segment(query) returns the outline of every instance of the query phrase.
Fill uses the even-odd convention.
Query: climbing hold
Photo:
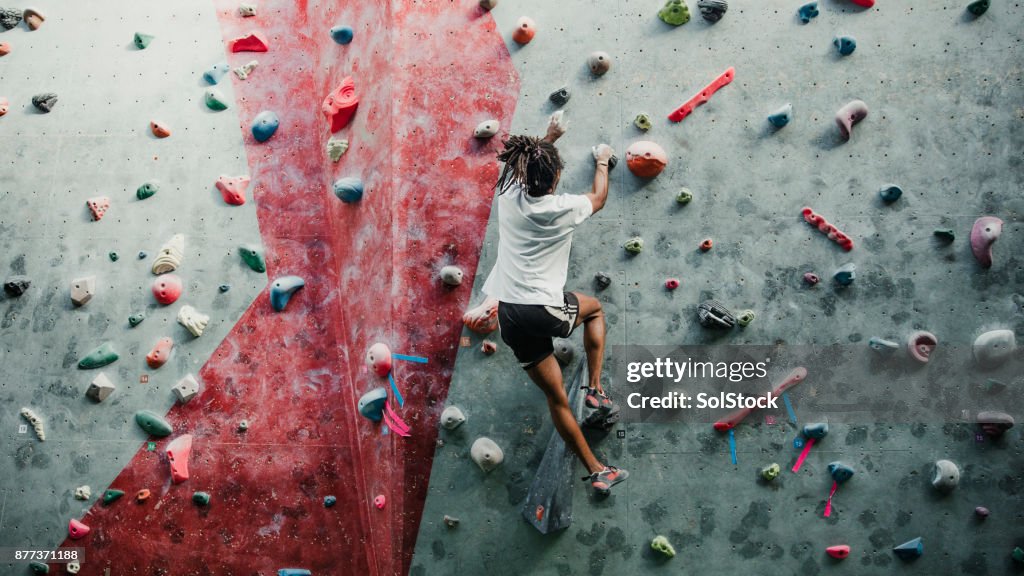
[[[43,113],[49,113],[57,102],[58,98],[55,93],[41,93],[32,97],[32,105]]]
[[[216,187],[222,194],[225,203],[238,206],[242,205],[246,202],[245,192],[251,180],[246,176],[230,177],[222,175],[218,179],[216,183]]]
[[[349,76],[344,78],[339,86],[326,97],[322,105],[322,112],[329,121],[331,134],[337,132],[349,124],[358,106],[359,100],[355,90],[355,86],[353,78]]]
[[[448,528],[455,528],[461,522],[458,518],[447,515],[443,515],[443,521]]]
[[[885,184],[879,191],[879,195],[883,202],[888,203],[892,203],[896,201],[901,197],[903,192],[901,188],[894,184]]]
[[[211,496],[206,492],[198,491],[193,494],[192,498],[192,502],[199,506],[206,506],[210,504]]]
[[[697,5],[703,18],[708,22],[715,23],[719,21],[725,14],[729,5],[726,0],[698,0]]]
[[[133,40],[134,44],[139,50],[146,49],[154,38],[155,36],[139,32],[135,32]]]
[[[1019,564],[1024,563],[1024,550],[1020,547],[1015,547],[1011,554],[1012,559]]]
[[[841,484],[853,477],[855,471],[851,467],[841,462],[838,461],[828,464],[827,468],[830,474],[833,478],[835,482]]]
[[[665,281],[665,288],[670,291],[678,288],[681,282],[676,278],[670,278]]]
[[[45,432],[43,420],[40,416],[31,409],[27,407],[23,407],[20,411],[21,416],[26,419],[33,428],[34,432],[40,441],[45,441]]]
[[[89,198],[86,203],[92,215],[93,220],[97,221],[101,220],[105,213],[109,208],[110,204],[110,198],[105,196]]]
[[[76,488],[74,492],[74,497],[79,500],[85,501],[91,499],[91,489],[88,485],[84,485]]]
[[[447,286],[453,287],[461,285],[464,276],[463,271],[459,267],[452,265],[448,265],[441,268],[439,275],[442,282]]]
[[[442,412],[440,420],[443,427],[448,430],[453,430],[457,428],[466,421],[466,415],[456,406],[449,406]]]
[[[938,343],[936,337],[928,331],[915,331],[908,337],[908,351],[912,358],[920,362],[925,363],[929,361],[931,355]]]
[[[153,347],[146,357],[147,365],[151,368],[155,369],[159,368],[165,364],[169,358],[173,347],[173,340],[169,337],[162,337]]]
[[[601,272],[597,272],[594,277],[595,282],[597,285],[598,289],[602,290],[607,289],[611,285],[612,281],[611,277],[605,273]],[[640,239],[641,243],[640,247],[642,250],[642,239]]]
[[[686,118],[697,107],[707,102],[711,96],[715,93],[722,87],[732,82],[735,75],[735,71],[733,67],[729,67],[699,92],[693,96],[679,107],[669,114],[668,119],[673,122],[679,122]]]
[[[260,142],[264,142],[270,139],[274,134],[278,128],[279,124],[278,116],[272,111],[261,111],[254,119],[251,127],[251,131],[256,141]]]
[[[833,43],[840,55],[847,56],[854,52],[857,44],[855,38],[851,36],[838,36],[834,38]]]
[[[119,260],[119,256],[117,252],[113,251],[112,251],[108,253],[108,258],[113,262],[115,262]]]
[[[324,497],[323,504],[325,508],[329,508],[334,506],[337,502],[337,498],[333,495],[329,495]]]
[[[168,126],[159,121],[153,120],[150,124],[150,128],[153,135],[158,138],[165,138],[171,136],[171,131]]]
[[[692,201],[693,195],[690,189],[683,187],[677,194],[676,199],[677,204],[686,204]]]
[[[151,491],[148,489],[142,489],[137,492],[135,496],[136,502],[141,504],[147,500],[151,495]]]
[[[231,40],[228,45],[231,52],[235,53],[242,52],[268,52],[268,45],[262,35],[256,32],[250,32],[248,35]]]
[[[838,110],[835,118],[837,124],[844,139],[849,139],[852,133],[852,127],[868,116],[868,109],[865,103],[860,100],[853,100]]]
[[[387,345],[378,341],[370,347],[367,353],[366,358],[367,364],[377,376],[384,377],[390,373],[392,366],[392,357],[391,352]]]
[[[119,357],[118,353],[114,350],[111,343],[107,342],[90,351],[78,363],[79,369],[93,369],[108,365],[116,361]]]
[[[639,254],[643,249],[644,242],[642,238],[638,236],[635,236],[625,242],[623,246],[626,251],[632,254]]]
[[[244,245],[239,247],[239,252],[243,261],[247,265],[253,270],[257,272],[265,272],[266,268],[264,256],[262,248],[254,245]]]
[[[286,568],[278,570],[278,576],[312,576],[312,574],[309,570],[297,568]]]
[[[921,556],[923,553],[923,543],[921,537],[906,542],[897,546],[893,549],[894,553],[902,560],[911,560]]]
[[[144,200],[149,198],[156,194],[160,188],[160,183],[156,179],[147,181],[137,188],[136,195],[139,200]]]
[[[827,421],[826,422],[814,423],[808,424],[804,426],[802,431],[804,436],[807,438],[813,438],[817,440],[825,438],[829,431],[829,427]]]
[[[206,82],[212,85],[216,85],[224,76],[231,69],[227,62],[221,62],[213,65],[203,73],[203,77]]]
[[[382,421],[384,406],[387,399],[387,393],[386,389],[378,387],[373,389],[366,393],[359,399],[357,407],[361,415],[375,422]]]
[[[181,279],[177,275],[171,274],[166,274],[154,279],[151,288],[154,297],[159,304],[167,305],[171,304],[178,300],[182,293],[183,288]]]
[[[643,113],[638,113],[634,120],[634,125],[639,129],[646,132],[651,129],[653,125],[652,120],[649,114]]]
[[[676,552],[674,548],[665,536],[659,535],[652,540],[651,545],[652,549],[665,555],[666,557],[671,558],[675,556]]]
[[[304,279],[298,276],[291,275],[277,278],[271,285],[270,290],[270,301],[274,310],[280,312],[284,310],[294,293],[300,289],[305,285]]]
[[[65,567],[66,571],[70,574],[76,574],[80,571],[81,567],[80,562],[76,561],[69,561]]]
[[[36,10],[31,8],[27,8],[23,12],[22,16],[28,28],[33,31],[38,29],[46,19],[41,13]]]
[[[534,38],[536,31],[536,26],[534,20],[524,16],[517,21],[515,30],[513,31],[512,38],[518,45],[526,45]]]
[[[844,286],[849,286],[854,280],[856,275],[855,272],[856,268],[854,263],[849,263],[842,266],[834,272],[833,277],[837,284]]]
[[[163,245],[152,265],[151,270],[153,274],[159,275],[174,271],[179,267],[183,258],[185,239],[183,234],[176,234]]]
[[[723,304],[713,299],[709,299],[702,302],[698,307],[698,320],[703,327],[717,327],[732,328],[736,323],[736,317]]]
[[[500,126],[497,120],[492,119],[490,120],[486,120],[478,124],[474,131],[474,137],[479,138],[489,138],[494,136],[497,132]]]
[[[817,2],[813,1],[802,5],[799,7],[798,12],[799,19],[805,24],[810,22],[810,20],[818,16],[819,12]]]
[[[30,287],[31,281],[27,276],[21,275],[16,275],[11,277],[4,283],[3,288],[6,294],[12,297],[20,297]]]
[[[14,29],[22,20],[22,13],[14,9],[0,8],[0,25],[6,30]]]
[[[960,472],[956,464],[949,460],[942,459],[935,462],[932,480],[932,486],[937,490],[941,492],[950,492],[958,485],[960,478]]]
[[[95,293],[96,280],[94,276],[88,276],[72,280],[70,288],[70,295],[73,305],[80,308],[91,300]]]
[[[653,178],[662,172],[667,165],[668,161],[667,155],[661,146],[651,141],[638,141],[629,146],[626,152],[627,166],[634,175],[641,178]]]
[[[804,207],[800,212],[807,223],[816,228],[830,239],[837,243],[846,251],[851,251],[854,246],[852,239],[831,224],[822,216],[816,213],[809,207]]]
[[[386,499],[384,495],[377,495],[373,501],[375,507],[380,510],[384,509],[386,505]]]
[[[1000,236],[1002,231],[1003,221],[996,217],[990,216],[986,216],[977,219],[974,224],[971,231],[970,239],[972,251],[975,257],[982,267],[987,268],[991,268],[993,255],[992,253],[993,245]]]
[[[144,259],[147,257],[147,253],[144,251],[140,251],[137,256],[139,260]]]
[[[338,162],[343,154],[346,152],[349,147],[349,141],[346,139],[331,137],[328,141],[326,146],[328,155],[333,162]]]
[[[787,103],[768,116],[767,118],[770,124],[776,128],[781,128],[787,125],[791,121],[792,115],[792,107],[791,103]]]
[[[900,348],[900,345],[896,342],[876,337],[871,337],[868,343],[869,347],[873,350],[880,353],[890,353]]]
[[[492,440],[486,437],[480,437],[472,445],[470,451],[471,458],[485,473],[493,470],[503,462],[504,455],[502,449]]]
[[[241,420],[237,426],[237,431],[242,433],[246,432],[249,428],[249,424],[247,420],[243,419],[244,420]]]
[[[31,572],[36,575],[44,575],[49,573],[49,567],[47,564],[37,561],[33,561],[28,564],[28,566]]]
[[[713,240],[710,238],[705,238],[699,245],[699,249],[703,252],[710,251],[713,247]]]
[[[97,402],[101,402],[107,398],[115,391],[116,387],[105,374],[101,372],[91,382],[86,392],[87,397]]]
[[[103,493],[102,501],[104,505],[109,505],[123,496],[124,496],[125,492],[121,490],[115,489],[108,489]]]
[[[873,7],[875,3],[875,0],[849,0],[854,4],[862,7],[869,8]]]
[[[86,536],[91,531],[90,527],[76,519],[71,519],[69,522],[68,531],[69,537],[74,540],[80,539]]]
[[[185,305],[179,311],[177,317],[177,321],[189,331],[194,337],[200,337],[209,322],[209,316],[201,313],[191,306]]]
[[[814,286],[820,282],[820,277],[816,274],[812,272],[808,272],[803,275],[803,281],[809,285]]]
[[[566,366],[572,363],[575,355],[575,347],[570,339],[556,338],[553,342],[553,354],[561,366]]]
[[[610,55],[606,52],[602,51],[595,51],[588,56],[588,66],[592,74],[596,76],[602,76],[609,71],[612,63]]]
[[[8,112],[9,108],[9,100],[5,97],[0,97],[0,117],[4,116]]]
[[[193,437],[190,433],[178,437],[173,440],[167,445],[166,454],[169,462],[172,480],[174,484],[181,483],[189,478],[188,460],[192,447]]]
[[[238,8],[238,12],[241,17],[252,17],[256,16],[257,12],[257,5],[241,2]]]
[[[777,463],[773,463],[761,469],[760,476],[766,481],[772,481],[780,475],[781,469],[780,465]]]
[[[160,437],[166,437],[174,431],[169,422],[159,415],[149,410],[142,410],[135,413],[135,417],[136,423],[149,435]]]
[[[231,284],[220,284],[218,288],[219,292],[224,293],[228,292],[231,288]]]
[[[976,362],[984,369],[991,369],[1001,365],[1011,358],[1016,348],[1015,335],[1012,330],[1003,329],[986,332],[978,336],[973,345],[973,351]]]
[[[570,90],[567,86],[563,86],[549,95],[549,100],[554,104],[558,106],[564,105],[570,100],[571,96]]]
[[[246,80],[251,73],[258,67],[258,61],[254,59],[244,64],[238,66],[232,69],[236,76],[241,80]]]
[[[0,56],[5,56],[11,52],[11,45],[6,42],[0,42]]]
[[[481,344],[481,352],[486,355],[493,355],[497,350],[497,345],[494,341],[489,339],[484,339]]]
[[[952,229],[935,229],[933,235],[945,242],[950,243],[955,240],[955,231]]]
[[[687,23],[690,19],[690,15],[687,4],[682,0],[668,0],[664,6],[658,13],[658,17],[664,22],[670,25],[679,26]]]
[[[228,108],[228,103],[222,92],[215,88],[210,87],[205,91],[205,103],[208,108],[215,111],[221,111]]]
[[[748,310],[741,311],[737,317],[737,324],[743,327],[748,326],[756,317],[755,311],[747,309]]]
[[[826,548],[826,553],[831,557],[838,559],[844,559],[848,557],[850,552],[850,545],[837,545]]]
[[[343,45],[349,44],[353,39],[354,35],[354,31],[350,26],[338,25],[331,28],[329,32],[333,40],[337,43]]]
[[[982,411],[977,414],[976,420],[986,435],[997,438],[1002,436],[1005,432],[1013,427],[1015,422],[1012,416],[1004,412],[992,411]]]
[[[982,15],[989,9],[990,5],[990,0],[976,0],[967,5],[967,11],[971,13],[973,16],[978,17]]]
[[[352,203],[361,200],[364,192],[364,185],[362,181],[359,177],[343,177],[335,181],[333,185],[334,194],[341,200],[346,203]]]

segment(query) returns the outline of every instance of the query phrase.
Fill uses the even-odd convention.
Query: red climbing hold
[[[707,102],[710,97],[719,89],[732,81],[735,75],[734,67],[730,67],[710,83],[701,91],[692,97],[668,116],[668,119],[673,122],[679,122],[686,118],[696,107]]]
[[[665,281],[665,286],[667,290],[674,290],[678,288],[680,284],[679,280],[675,278],[670,278]]]
[[[246,176],[239,176],[233,178],[221,175],[216,182],[216,187],[222,194],[224,200],[227,204],[239,206],[245,204],[245,192],[251,180]]]
[[[155,369],[164,365],[168,360],[173,347],[173,340],[169,337],[164,337],[159,340],[146,357],[146,360],[149,367]]]
[[[153,281],[152,290],[154,297],[160,304],[167,305],[174,303],[182,294],[182,282],[180,278],[173,274],[165,274],[158,277]]]
[[[0,97],[0,116],[4,115],[8,112],[9,108],[9,101],[4,97]]]
[[[10,53],[11,49],[11,47],[9,43],[5,42],[0,42],[0,56],[4,56]]]
[[[384,510],[386,503],[386,499],[384,495],[379,495],[374,498],[374,504],[377,509]]]
[[[710,237],[702,241],[699,246],[700,250],[704,252],[710,251],[713,247],[713,241]]]
[[[831,224],[820,215],[816,213],[809,207],[802,208],[802,215],[806,222],[816,228],[835,242],[845,251],[851,251],[854,246],[853,241],[846,235]]]
[[[328,95],[322,105],[322,111],[331,123],[331,132],[335,133],[345,127],[353,117],[359,102],[352,77],[346,77],[337,88]]]
[[[97,221],[101,220],[107,210],[109,209],[110,201],[109,197],[101,196],[103,197],[94,197],[87,200],[87,204],[92,214],[93,220]]]
[[[843,559],[849,556],[850,550],[850,546],[846,545],[838,545],[834,546],[831,546],[826,549],[827,554],[834,558]]]
[[[90,527],[75,519],[71,519],[68,528],[69,537],[74,540],[80,539],[86,536],[91,531]]]
[[[192,446],[193,436],[188,434],[178,437],[168,444],[167,449],[167,455],[170,465],[172,480],[175,484],[183,482],[189,478],[188,461]]]
[[[251,32],[248,35],[234,39],[229,42],[229,50],[234,53],[243,52],[268,52],[268,46],[266,41],[258,32]]]
[[[155,137],[159,138],[165,138],[171,136],[171,130],[167,126],[160,122],[155,120],[150,122],[150,127],[152,132]]]
[[[517,44],[522,45],[528,44],[534,37],[536,32],[536,27],[533,20],[525,16],[520,18],[517,22],[516,28],[512,34],[512,38]]]
[[[854,4],[862,7],[869,8],[873,7],[875,3],[875,0],[849,0]]]

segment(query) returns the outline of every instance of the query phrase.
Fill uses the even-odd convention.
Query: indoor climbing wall
[[[854,398],[887,402],[908,372],[928,381],[935,399],[987,382],[955,380],[959,366],[972,363],[971,346],[982,332],[1024,329],[1022,238],[1022,102],[1021,48],[1024,6],[993,0],[987,13],[975,18],[965,2],[880,1],[870,10],[845,0],[819,1],[817,17],[804,24],[797,15],[801,2],[733,2],[718,23],[706,22],[689,0],[690,22],[675,28],[657,17],[662,2],[622,0],[598,3],[502,2],[491,12],[511,52],[522,83],[515,118],[500,118],[511,132],[541,135],[552,111],[564,109],[570,130],[557,144],[567,165],[558,188],[563,194],[588,191],[593,172],[590,146],[608,141],[622,160],[632,142],[652,140],[667,152],[667,168],[654,179],[639,179],[621,163],[613,172],[608,205],[576,232],[566,289],[598,294],[609,322],[605,385],[621,403],[633,387],[615,376],[627,345],[756,345],[834,349],[863,360],[857,376],[809,367],[806,382],[790,394],[799,425],[790,424],[786,409],[756,413],[733,430],[733,442],[707,424],[625,422],[597,444],[597,456],[632,473],[607,499],[594,499],[584,482],[576,482],[572,525],[563,532],[542,536],[519,513],[553,430],[544,397],[518,368],[511,351],[492,333],[498,352],[489,357],[480,351],[484,336],[465,330],[446,405],[460,407],[467,421],[453,430],[441,429],[411,575],[498,573],[502,574],[825,573],[1003,574],[1021,569],[1010,556],[1024,541],[1021,512],[1024,460],[1018,426],[997,439],[980,431],[974,411],[952,418],[875,420],[868,415],[838,421],[793,474],[800,428],[809,421],[813,390],[857,389]],[[978,401],[1020,419],[1020,354],[999,382],[989,382]],[[697,306],[709,297],[757,315],[746,328],[708,329],[698,323]],[[1005,222],[989,269],[972,255],[970,234],[977,218],[992,215]],[[731,67],[736,76],[678,124],[666,116]],[[481,436],[493,439],[504,452],[503,464],[487,474],[470,459],[470,446]],[[905,353],[907,339],[917,330],[929,331],[940,341],[930,364],[918,364]],[[959,466],[960,485],[945,497],[931,486],[934,461],[948,458]],[[854,242],[849,252],[804,222],[804,206],[823,216]],[[471,301],[475,305],[496,253],[497,225],[491,218]],[[870,111],[844,139],[835,120],[837,111],[857,99]],[[827,464],[838,459],[855,471],[823,518],[832,479]],[[920,536],[924,556],[904,563],[892,548]],[[586,64],[593,51],[606,51],[613,64],[603,76],[593,75]],[[890,364],[868,347],[873,336],[899,343]],[[523,15],[535,21],[536,36],[524,46],[512,38]],[[792,107],[788,126],[774,129],[767,118],[788,103]],[[854,283],[843,287],[832,274],[851,262],[857,267]],[[650,547],[659,534],[676,548],[673,560]],[[832,40],[845,35],[856,41],[854,52],[842,56]],[[783,471],[773,482],[760,479],[760,470],[775,461]],[[824,549],[849,544],[849,559],[833,560]],[[903,196],[887,203],[878,192],[894,183]],[[653,126],[645,133],[633,123],[639,113],[649,113]],[[563,106],[548,99],[564,85],[572,96]],[[639,235],[644,250],[632,255],[622,246]],[[594,280],[601,271],[613,281],[602,291]],[[579,332],[572,337],[578,363],[583,348]],[[693,192],[690,203],[676,202],[683,187]],[[803,280],[808,271],[820,276],[817,286]],[[975,514],[976,505],[991,511],[986,520]],[[681,281],[675,290],[665,289],[669,277]],[[953,229],[955,239],[933,233]]]

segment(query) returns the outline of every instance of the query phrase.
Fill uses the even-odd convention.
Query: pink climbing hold
[[[0,97],[0,116],[4,115],[8,112],[9,108],[9,100],[5,97]]]
[[[246,200],[245,196],[245,192],[251,180],[246,176],[239,176],[233,178],[221,175],[216,182],[216,187],[222,194],[224,200],[227,204],[239,206],[245,204]]]
[[[804,282],[811,286],[813,286],[819,283],[820,279],[818,275],[812,272],[808,272],[803,275]]]
[[[840,559],[844,559],[848,557],[850,552],[850,545],[836,545],[825,548],[828,555],[834,558]]]
[[[192,448],[193,436],[189,433],[176,438],[167,445],[167,455],[170,465],[172,480],[175,484],[183,482],[189,478],[188,459]]]
[[[229,42],[229,50],[234,53],[243,52],[268,52],[268,44],[261,34],[251,31],[248,35],[234,39]]]
[[[493,355],[497,350],[497,346],[495,342],[489,339],[485,339],[481,344],[481,352],[486,355]]]
[[[668,278],[665,283],[665,288],[668,290],[673,290],[677,289],[680,285],[680,281],[676,278]]]
[[[150,124],[150,128],[153,135],[158,138],[168,138],[171,134],[171,130],[166,125],[159,121],[153,120]]]
[[[851,135],[853,126],[868,116],[868,109],[865,103],[860,100],[853,100],[837,111],[835,119],[837,124],[844,139],[849,139]]]
[[[352,77],[345,77],[340,85],[326,97],[322,105],[322,111],[331,123],[330,132],[334,133],[345,127],[351,120],[358,106],[359,100]]]
[[[88,535],[91,530],[91,528],[78,520],[72,518],[69,522],[68,531],[69,537],[74,540],[78,540]]]
[[[181,279],[177,276],[173,274],[164,274],[154,279],[152,286],[152,290],[154,297],[160,304],[167,305],[174,303],[181,296],[183,288]]]
[[[929,361],[931,355],[938,343],[937,339],[932,333],[925,331],[916,331],[909,336],[908,341],[908,351],[912,358],[920,362],[925,363]]]
[[[702,90],[687,101],[668,116],[668,119],[673,122],[679,122],[686,118],[696,107],[706,102],[717,90],[731,82],[735,75],[734,67],[730,67],[710,83]]]
[[[875,0],[849,0],[854,4],[862,7],[869,8],[873,7],[875,3]]]
[[[972,251],[975,257],[982,267],[989,268],[992,266],[992,246],[1000,236],[1002,231],[1003,221],[997,217],[991,216],[985,216],[977,219],[972,228],[970,239]]]
[[[852,239],[831,224],[822,216],[816,213],[809,207],[802,208],[802,215],[806,222],[815,227],[829,238],[838,244],[845,251],[851,251],[854,246]]]
[[[9,43],[5,42],[0,42],[0,56],[4,56],[10,53],[11,51],[11,47]]]
[[[98,221],[101,220],[110,206],[110,197],[102,196],[88,199],[87,201],[87,205],[91,212],[94,221]]]
[[[159,340],[146,357],[147,364],[150,368],[157,369],[164,365],[168,360],[173,348],[173,340],[169,337],[164,337]]]
[[[366,357],[367,363],[376,375],[384,377],[390,373],[392,366],[392,357],[391,352],[387,345],[379,342],[372,345],[368,351]]]
[[[386,499],[384,495],[377,495],[374,499],[374,504],[377,509],[382,510],[386,507]]]

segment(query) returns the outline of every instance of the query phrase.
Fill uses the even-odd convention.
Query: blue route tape
[[[728,432],[729,445],[732,464],[735,465],[737,464],[736,449],[736,444],[735,439],[734,432],[731,428]]]
[[[428,359],[424,357],[414,356],[392,353],[392,358],[407,361],[424,364],[428,363]]]
[[[797,424],[797,419],[794,410],[788,397],[788,394],[784,392],[782,395],[783,400],[789,416],[790,421],[795,425]]]
[[[400,407],[404,407],[404,399],[401,394],[391,373],[389,373],[388,376],[390,383],[392,391]]]

